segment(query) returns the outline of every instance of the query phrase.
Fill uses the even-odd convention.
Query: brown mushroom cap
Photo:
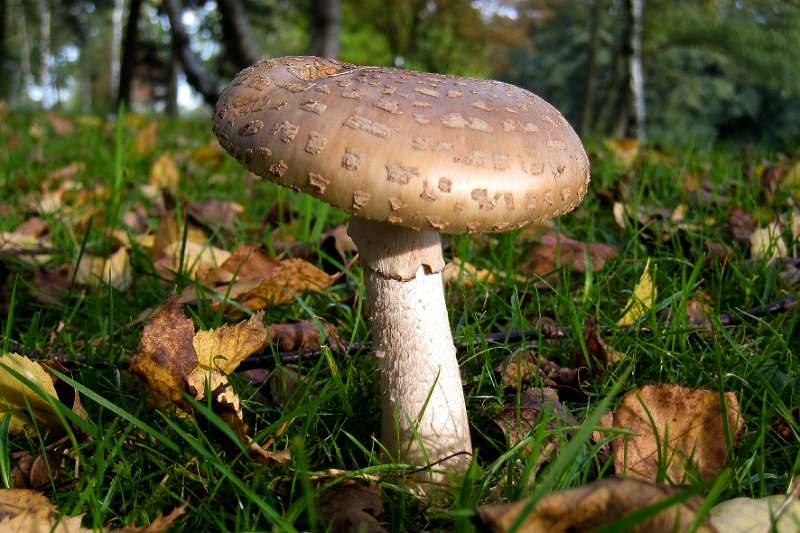
[[[364,67],[316,57],[288,57],[265,60],[240,72],[218,100],[213,128],[223,147],[253,172],[283,185],[311,194],[359,217],[410,227],[435,229],[447,233],[504,231],[572,210],[583,199],[589,180],[589,163],[578,136],[557,110],[533,93],[502,82],[417,72],[385,67]]]

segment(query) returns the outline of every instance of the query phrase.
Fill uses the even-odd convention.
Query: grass
[[[254,464],[229,440],[215,438],[213,413],[204,420],[149,409],[142,381],[115,367],[138,349],[142,324],[130,325],[141,311],[161,303],[175,287],[157,278],[148,253],[133,249],[134,284],[129,291],[72,289],[67,298],[48,306],[31,297],[35,271],[16,257],[4,257],[3,337],[31,348],[84,356],[87,362],[58,375],[79,391],[89,416],[61,447],[60,475],[44,489],[65,514],[85,513],[84,525],[95,527],[146,523],[156,515],[186,503],[187,511],[175,531],[325,530],[318,507],[321,490],[341,480],[313,481],[311,473],[330,468],[381,475],[385,509],[381,520],[390,531],[444,530],[474,531],[475,506],[581,485],[611,472],[587,437],[604,402],[618,402],[613,386],[623,391],[649,383],[670,383],[737,393],[746,422],[745,430],[719,483],[695,481],[695,491],[724,499],[782,493],[800,469],[798,312],[776,313],[704,335],[688,322],[686,303],[701,290],[709,293],[715,314],[767,304],[799,289],[780,280],[780,266],[750,260],[747,249],[733,240],[725,221],[729,208],[740,205],[763,224],[785,211],[789,192],[780,189],[772,202],[765,201],[761,186],[744,172],[743,165],[776,159],[777,154],[757,152],[743,159],[735,149],[671,149],[626,173],[593,144],[593,185],[578,211],[556,221],[557,226],[573,239],[617,245],[620,251],[602,270],[585,274],[563,269],[545,290],[540,278],[517,279],[535,241],[521,230],[504,235],[451,237],[448,254],[499,274],[494,283],[452,284],[446,289],[449,310],[462,368],[476,459],[450,501],[426,507],[400,490],[401,469],[379,461],[380,408],[374,362],[367,351],[333,352],[293,368],[307,379],[283,406],[273,400],[268,389],[235,379],[251,432],[261,442],[288,426],[274,448],[292,448],[292,461],[273,467]],[[107,228],[120,226],[119,216],[137,202],[147,203],[137,186],[146,182],[151,161],[166,150],[182,158],[209,141],[207,121],[158,121],[159,148],[144,157],[135,150],[135,120],[77,125],[76,133],[62,137],[50,134],[43,115],[10,114],[0,125],[0,231],[10,231],[31,215],[24,202],[38,191],[48,172],[78,160],[87,166],[77,179],[90,191],[104,184],[109,208],[77,228],[58,211],[46,216],[56,250],[52,265],[71,264],[83,253],[108,250]],[[551,464],[538,473],[533,465],[551,430],[544,419],[524,442],[511,449],[492,419],[520,393],[503,386],[494,367],[534,344],[538,354],[565,365],[588,354],[580,331],[591,316],[609,328],[605,340],[627,357],[618,367],[590,380],[585,401],[565,403],[582,425],[571,440],[563,438]],[[246,208],[234,235],[214,235],[216,245],[230,249],[238,242],[260,242],[272,247],[276,230],[316,248],[320,233],[346,220],[346,216],[310,198],[262,181],[250,182],[238,164],[228,157],[218,169],[201,164],[184,157],[177,206],[211,197],[238,202]],[[369,328],[362,315],[364,292],[358,265],[346,273],[346,282],[266,310],[266,323],[320,317],[334,324],[345,339],[366,341]],[[671,207],[687,203],[689,228],[661,235],[659,220],[642,223],[629,216],[625,230],[614,222],[611,203],[625,187],[627,205]],[[645,316],[642,328],[622,329],[614,326],[647,258],[651,256],[659,311]],[[486,342],[487,332],[529,329],[541,315],[571,329],[566,339],[529,338],[519,342]],[[0,479],[8,486],[13,452],[41,452],[53,437],[10,436],[0,423]],[[713,198],[699,202],[682,184],[681,178],[690,172],[707,177]],[[227,317],[204,304],[188,310],[198,327],[215,327]],[[734,254],[726,263],[708,256],[706,240],[731,246]],[[260,223],[276,204],[289,222],[265,226]],[[798,257],[796,241],[789,254]]]

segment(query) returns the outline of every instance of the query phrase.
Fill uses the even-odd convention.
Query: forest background
[[[652,142],[695,144],[716,140],[764,144],[791,152],[800,137],[800,2],[761,0],[425,0],[95,0],[0,0],[0,98],[16,109],[43,107],[69,111],[104,113],[114,111],[122,101],[137,111],[165,111],[169,113],[207,113],[219,92],[235,72],[263,57],[313,53],[361,64],[392,65],[428,71],[500,79],[528,88],[557,106],[583,136],[647,136]]]

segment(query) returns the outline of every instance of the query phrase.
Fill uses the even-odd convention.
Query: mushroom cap
[[[241,71],[221,95],[214,114],[214,131],[223,147],[250,170],[280,184],[310,194],[360,217],[418,229],[427,228],[449,233],[505,231],[570,211],[584,198],[590,177],[588,159],[576,133],[554,107],[530,92],[507,83],[382,67],[359,66],[330,59],[296,56],[264,60]]]

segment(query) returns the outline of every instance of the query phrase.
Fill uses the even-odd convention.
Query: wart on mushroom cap
[[[255,173],[314,196],[362,218],[420,229],[428,228],[447,233],[504,231],[572,210],[584,196],[589,179],[589,164],[579,138],[558,111],[533,93],[505,83],[380,67],[362,67],[333,60],[305,57],[268,59],[240,72],[218,100],[213,129],[224,147]]]

